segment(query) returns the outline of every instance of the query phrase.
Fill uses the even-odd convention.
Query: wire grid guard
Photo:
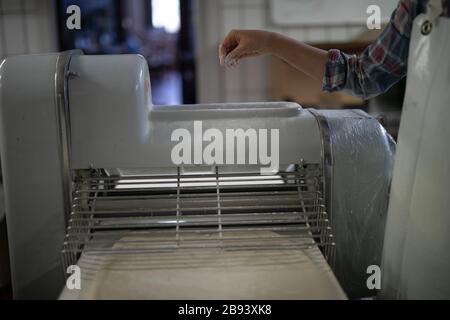
[[[64,270],[70,265],[76,264],[81,254],[142,254],[184,249],[260,250],[267,249],[302,249],[318,246],[332,267],[334,263],[334,242],[323,198],[322,168],[318,165],[296,165],[290,172],[280,172],[275,175],[261,175],[257,173],[221,173],[216,166],[214,174],[180,174],[180,169],[173,175],[107,176],[99,171],[83,178],[79,176],[74,180],[73,205],[62,251]]]

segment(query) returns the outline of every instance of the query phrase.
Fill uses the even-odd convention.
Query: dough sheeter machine
[[[78,50],[61,53],[13,56],[3,60],[0,69],[1,153],[13,290],[15,298],[112,299],[333,299],[374,296],[366,285],[368,266],[380,264],[389,189],[395,145],[377,120],[360,110],[325,110],[305,109],[294,103],[247,103],[165,106],[152,106],[149,72],[145,59],[137,55],[88,56]],[[279,130],[279,166],[274,172],[262,172],[263,163],[258,159],[244,162],[174,164],[171,157],[174,145],[171,133],[181,128],[192,133],[195,121],[201,121],[203,132],[212,129],[226,137],[227,130]],[[65,285],[72,265],[81,269],[81,290],[69,290]],[[241,144],[234,144],[234,154],[248,155],[252,147],[244,137]],[[268,149],[277,152],[272,139]]]

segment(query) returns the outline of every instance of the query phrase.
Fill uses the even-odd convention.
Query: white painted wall
[[[271,12],[270,16],[277,24],[289,26],[308,25],[314,25],[318,26],[329,25],[354,24],[358,25],[365,24],[367,19],[367,12],[369,7],[376,6],[380,8],[380,17],[382,22],[387,23],[389,20],[392,12],[398,4],[398,0],[337,0],[270,0]]]
[[[231,29],[242,28],[248,29],[253,28],[280,32],[299,40],[311,43],[348,42],[359,36],[367,30],[365,25],[344,24],[337,26],[277,26],[271,21],[270,6],[270,0],[197,0],[196,7],[198,36],[197,41],[198,61],[197,66],[199,103],[223,101],[231,102],[244,101],[257,101],[268,100],[270,96],[269,91],[270,66],[268,57],[261,57],[243,61],[237,69],[225,70],[219,67],[217,55],[217,47],[220,41]],[[360,0],[351,0],[357,2]]]
[[[37,53],[57,51],[58,47],[57,42],[56,11],[53,0],[0,0],[0,59],[9,55],[29,53]]]

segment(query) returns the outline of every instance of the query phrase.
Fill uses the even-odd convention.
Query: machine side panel
[[[56,298],[62,289],[63,277],[60,256],[60,251],[64,236],[64,214],[58,128],[55,109],[55,70],[58,54],[15,56],[7,58],[2,64],[0,70],[0,97],[1,155],[5,192],[5,198],[13,290],[15,298]]]

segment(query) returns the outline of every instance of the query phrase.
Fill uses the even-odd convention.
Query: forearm
[[[267,47],[268,52],[277,57],[283,60],[295,68],[303,72],[318,81],[322,81],[327,60],[327,51],[310,46],[306,44],[284,36],[277,33],[273,33]]]

